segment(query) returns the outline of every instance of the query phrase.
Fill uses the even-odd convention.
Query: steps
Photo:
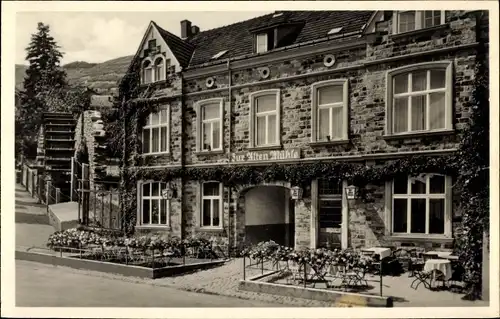
[[[61,189],[62,194],[68,196],[70,191],[71,165],[71,159],[74,155],[75,150],[74,146],[75,140],[75,135],[76,121],[71,113],[52,112],[43,114],[44,140],[44,164],[45,170],[51,178],[53,186]]]

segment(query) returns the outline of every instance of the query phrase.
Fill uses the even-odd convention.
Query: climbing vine
[[[468,299],[477,299],[481,297],[482,289],[482,262],[483,244],[489,245],[489,242],[483,243],[483,232],[488,233],[489,225],[489,111],[489,95],[488,68],[484,61],[487,61],[487,48],[482,44],[478,49],[476,60],[474,88],[470,105],[472,109],[471,124],[464,132],[457,157],[457,163],[460,168],[457,185],[457,191],[460,195],[460,206],[463,216],[460,233],[457,237],[457,249],[460,253],[460,259],[463,263],[465,270],[465,280]],[[478,16],[478,24],[480,19]]]
[[[318,162],[295,164],[274,164],[259,166],[228,165],[205,168],[201,167],[177,168],[158,170],[145,167],[139,168],[131,168],[130,170],[136,179],[148,179],[167,182],[176,179],[182,178],[201,181],[216,180],[222,182],[229,187],[244,184],[258,184],[263,182],[288,181],[294,185],[303,186],[310,184],[314,179],[345,180],[360,187],[364,186],[375,181],[386,181],[402,175],[406,176],[410,175],[414,176],[424,173],[435,173],[451,175],[456,174],[457,168],[451,156],[439,156],[433,157],[415,156],[409,158],[393,160],[382,166],[367,166],[361,163],[333,162]]]

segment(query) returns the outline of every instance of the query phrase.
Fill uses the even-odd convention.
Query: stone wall
[[[475,47],[463,48],[458,46],[475,43],[475,15],[460,13],[448,15],[446,27],[425,34],[428,38],[422,39],[419,33],[396,38],[389,33],[360,47],[336,52],[336,64],[329,69],[322,64],[324,54],[287,60],[269,64],[270,77],[264,81],[260,79],[258,68],[245,69],[231,71],[232,86],[230,100],[228,96],[229,90],[219,90],[228,86],[229,81],[228,72],[214,75],[216,88],[205,87],[206,76],[185,80],[176,78],[152,91],[154,96],[174,96],[181,93],[179,87],[183,81],[184,99],[182,109],[180,98],[163,103],[160,107],[171,105],[171,146],[169,155],[149,156],[143,161],[143,165],[173,165],[181,163],[181,152],[186,165],[201,163],[227,163],[231,152],[246,151],[249,143],[249,94],[261,90],[280,89],[281,137],[283,149],[301,147],[302,157],[309,158],[409,151],[452,149],[458,146],[457,134],[467,125],[470,114],[469,100],[473,87],[475,56]],[[432,136],[416,136],[394,140],[385,138],[386,98],[386,71],[406,65],[432,61],[449,61],[453,63],[454,76],[453,119],[455,134]],[[341,145],[311,145],[311,84],[329,79],[349,79],[349,142]],[[196,154],[197,116],[195,110],[195,103],[212,98],[222,98],[224,105],[224,153]],[[442,48],[453,48],[448,52],[432,52],[418,57],[411,54]],[[185,140],[183,149],[181,145],[181,117],[185,118],[184,128]],[[391,20],[385,22],[386,26],[385,32],[391,32]],[[310,75],[297,80],[294,75]],[[319,72],[328,70],[332,73],[314,75]],[[268,80],[283,80],[267,84]]]
[[[118,164],[107,156],[104,145],[106,134],[104,130],[100,112],[95,110],[88,110],[79,116],[76,123],[75,134],[75,159],[82,146],[85,145],[88,150],[90,190],[94,190],[89,194],[89,214],[91,219],[95,217],[101,226],[109,228],[120,228],[121,224],[122,214],[120,204],[120,197],[118,191],[118,184],[103,183],[95,182],[102,180],[104,176],[114,174],[119,176],[119,171],[112,168]],[[95,192],[103,190],[111,192],[102,195]],[[79,164],[75,168],[80,169]]]

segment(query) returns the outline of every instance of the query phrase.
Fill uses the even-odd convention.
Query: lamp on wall
[[[301,187],[295,186],[293,187],[292,187],[290,191],[291,197],[294,200],[300,200],[302,197],[303,193],[303,189]]]
[[[177,197],[177,190],[175,187],[167,186],[167,188],[163,189],[161,193],[162,198],[165,199],[170,200]]]
[[[358,194],[358,187],[357,187],[353,185],[350,185],[345,188],[346,196],[347,200],[354,200],[357,198]]]

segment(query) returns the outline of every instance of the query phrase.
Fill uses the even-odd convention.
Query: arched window
[[[143,62],[142,67],[142,83],[145,84],[151,83],[153,80],[152,65],[150,60],[148,59],[147,59]]]
[[[402,134],[416,132],[427,132],[452,129],[452,63],[445,61],[441,62],[431,62],[407,66],[389,71],[387,75],[387,134]]]
[[[154,67],[155,69],[154,74],[155,72],[154,81],[160,81],[165,80],[165,66],[164,59],[163,57],[159,57],[155,59]]]
[[[208,181],[201,184],[201,227],[206,228],[222,228],[223,201],[222,195],[223,193],[223,188],[222,183],[217,182],[213,181]]]
[[[337,79],[318,82],[312,85],[312,135],[311,133],[312,142],[323,142],[343,140],[348,140],[348,81],[345,79]]]
[[[222,150],[223,130],[223,99],[211,99],[209,100],[202,101],[197,104],[197,124],[198,128],[197,145],[198,151],[213,151]]]
[[[280,89],[271,89],[250,94],[250,147],[269,146],[275,146],[281,144],[280,133]]]

